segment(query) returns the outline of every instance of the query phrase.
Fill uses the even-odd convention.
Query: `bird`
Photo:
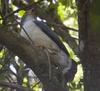
[[[56,33],[53,31],[51,29],[46,23],[40,20],[32,14],[33,13],[29,11],[25,13],[21,20],[21,24],[22,28],[20,33],[22,37],[23,36],[25,39],[30,40],[32,41],[30,42],[32,42],[34,46],[42,47],[48,50],[49,52],[54,53],[55,53],[56,56],[54,56],[56,60],[54,63],[57,65],[60,65],[61,69],[62,67],[62,72],[66,78],[68,82],[69,81],[72,80],[75,74],[77,69],[77,65],[76,62],[71,59],[69,54],[66,48]]]

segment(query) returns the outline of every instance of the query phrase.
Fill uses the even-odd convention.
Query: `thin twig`
[[[47,56],[49,68],[49,79],[50,81],[52,77],[52,73],[51,70],[52,72],[51,67],[51,62],[49,53],[49,49],[45,48],[47,49],[45,51]]]
[[[65,28],[69,30],[77,31],[76,32],[79,31],[77,29],[66,26],[64,26],[60,24],[52,23],[51,25],[57,26],[57,27],[62,27],[62,28]],[[50,25],[50,24],[49,24]]]
[[[41,82],[39,81],[31,88],[33,88]]]

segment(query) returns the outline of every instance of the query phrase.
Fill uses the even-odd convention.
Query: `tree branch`
[[[62,85],[57,78],[57,68],[56,70],[54,66],[52,66],[52,69],[53,73],[52,71],[53,76],[52,76],[51,80],[49,80],[49,76],[48,71],[49,71],[48,67],[49,69],[48,64],[48,58],[44,50],[42,49],[31,45],[30,42],[29,42],[22,37],[16,33],[15,32],[7,31],[5,27],[3,28],[1,28],[0,31],[0,43],[4,45],[15,54],[19,56],[34,72],[43,84],[45,90],[48,91],[66,91],[68,90],[64,87]],[[52,62],[56,62],[58,60],[51,59]]]
[[[11,83],[0,81],[0,86],[7,87],[12,88],[10,89],[15,89],[23,91],[35,91],[26,87],[22,87],[22,86],[17,84]]]

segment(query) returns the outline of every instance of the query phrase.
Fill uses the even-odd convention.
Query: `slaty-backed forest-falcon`
[[[22,17],[21,23],[22,27],[23,27],[21,31],[21,36],[22,36],[27,39],[29,40],[28,35],[34,44],[34,46],[40,46],[45,48],[51,51],[51,52],[55,51],[55,54],[53,54],[57,56],[53,56],[56,58],[56,63],[60,65],[63,69],[62,72],[65,76],[66,75],[68,81],[73,78],[76,71],[76,67],[77,67],[75,62],[73,61],[72,60],[69,55],[69,54],[64,45],[59,38],[56,33],[53,32],[55,31],[50,30],[52,29],[48,27],[47,24],[42,21],[40,21],[35,17],[34,16],[32,13],[28,12]]]

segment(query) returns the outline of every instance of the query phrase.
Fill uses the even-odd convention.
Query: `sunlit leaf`
[[[65,16],[65,6],[60,3],[59,2],[58,10],[58,12],[57,10],[59,17],[60,15],[61,20],[64,20]]]
[[[25,11],[24,10],[20,10],[18,13],[18,15],[22,17],[24,15]]]
[[[1,59],[4,55],[4,50],[0,51],[0,57]]]

